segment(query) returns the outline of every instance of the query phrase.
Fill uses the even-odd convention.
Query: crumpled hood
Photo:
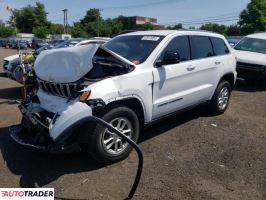
[[[67,83],[74,82],[78,80],[85,75],[91,70],[93,66],[92,59],[100,44],[89,44],[91,45],[78,46],[66,48],[56,49],[47,50],[42,52],[37,58],[35,62],[34,67],[36,74],[40,79],[51,82],[62,83]]]
[[[88,73],[93,67],[92,59],[98,48],[100,48],[105,51],[109,53],[115,57],[119,60],[128,65],[135,66],[132,62],[111,51],[103,46],[100,47],[100,44],[89,44],[89,45],[70,47],[68,48],[54,49],[43,51],[37,58],[35,62],[34,67],[37,77],[41,79],[49,82],[64,83],[68,83],[77,81]]]
[[[266,54],[253,52],[237,50],[234,50],[234,52],[237,57],[237,61],[247,63],[249,63],[261,65],[266,65]]]

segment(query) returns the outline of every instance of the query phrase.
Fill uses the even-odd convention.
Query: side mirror
[[[165,53],[163,59],[163,63],[166,64],[176,64],[180,62],[180,56],[178,52],[168,51],[166,52]]]
[[[178,52],[168,51],[167,50],[164,54],[164,55],[162,60],[158,60],[155,62],[155,66],[159,67],[163,65],[176,64],[180,62],[180,56]]]

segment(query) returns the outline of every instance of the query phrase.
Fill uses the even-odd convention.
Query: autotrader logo
[[[54,188],[0,188],[0,194],[1,200],[54,200]]]

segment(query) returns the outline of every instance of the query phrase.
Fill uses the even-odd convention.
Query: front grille
[[[78,96],[78,92],[80,89],[80,88],[79,84],[75,83],[67,83],[61,84],[63,83],[57,83],[49,82],[38,79],[39,87],[44,91],[50,94],[51,94],[62,97],[67,98],[75,98]]]
[[[246,63],[242,62],[237,62],[237,67],[246,68],[253,68],[251,67],[257,68],[261,68],[265,67],[265,66],[257,64]]]

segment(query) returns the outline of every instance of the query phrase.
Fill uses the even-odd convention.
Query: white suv
[[[228,106],[230,94],[236,79],[236,60],[229,45],[223,36],[213,33],[189,31],[164,31],[151,31],[135,32],[117,36],[99,48],[94,45],[50,50],[39,55],[35,63],[35,71],[38,78],[39,88],[36,96],[21,103],[20,107],[23,114],[22,127],[19,131],[13,131],[11,135],[14,140],[21,144],[48,151],[65,149],[75,143],[81,144],[98,162],[114,162],[126,158],[131,149],[127,142],[108,129],[96,123],[89,123],[88,119],[99,117],[133,140],[137,142],[141,127],[159,119],[189,108],[204,102],[210,102],[211,111],[216,114],[222,114]]]
[[[253,82],[255,80],[266,80],[266,32],[262,33],[258,33],[249,35],[245,37],[234,47],[236,56],[237,56],[237,70],[238,76],[239,78],[243,78],[247,81],[249,82]]]

